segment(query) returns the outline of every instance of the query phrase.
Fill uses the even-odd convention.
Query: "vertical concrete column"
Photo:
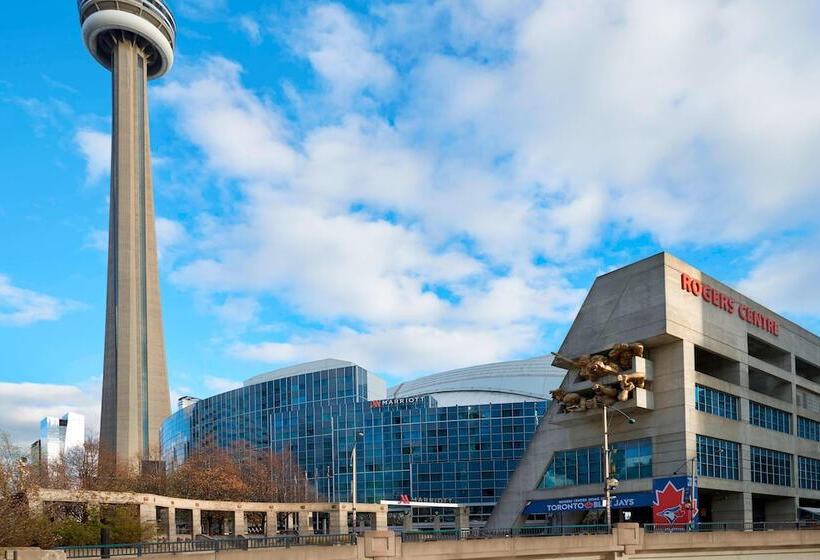
[[[275,536],[277,533],[277,515],[276,511],[272,510],[268,510],[265,514],[265,536]]]
[[[152,534],[156,535],[157,531],[156,506],[152,504],[139,504],[139,517],[140,525],[148,530]]]
[[[434,517],[433,522],[433,530],[436,531],[440,531],[441,529],[441,518],[440,514],[436,514]]]
[[[743,495],[743,518],[744,523],[753,523],[753,498],[751,492],[744,492]]]
[[[234,513],[234,536],[247,536],[247,526],[245,516],[245,512],[242,510],[235,510]]]
[[[455,527],[457,531],[468,530],[470,529],[469,520],[469,508],[463,506],[456,509],[455,520]]]
[[[375,512],[375,525],[374,530],[379,531],[384,531],[388,530],[387,510],[385,508],[384,510]]]
[[[313,535],[313,511],[299,511],[299,535]]]
[[[412,508],[408,510],[403,519],[403,529],[405,532],[409,532],[413,530],[412,512]]]
[[[197,536],[202,534],[201,509],[197,508],[192,508],[192,524],[191,533],[192,539],[195,539]]]
[[[308,511],[300,511],[298,515],[299,515],[299,520],[298,535],[314,535],[313,513]]]
[[[176,525],[176,512],[175,507],[169,506],[167,509],[167,521],[168,525],[167,532],[167,537],[169,542],[173,542],[177,540]]]
[[[345,534],[349,532],[347,520],[347,510],[338,509],[329,511],[329,534]]]

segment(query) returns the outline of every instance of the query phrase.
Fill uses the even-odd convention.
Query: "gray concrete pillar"
[[[265,536],[276,536],[277,532],[277,513],[274,511],[265,512]]]
[[[168,522],[167,537],[169,542],[173,542],[177,540],[176,523],[176,511],[175,507],[167,507],[167,524]]]
[[[441,518],[440,514],[436,514],[434,517],[433,522],[433,530],[436,531],[440,531],[441,529]]]
[[[196,508],[192,508],[192,517],[191,536],[194,540],[197,536],[202,534],[201,509]]]
[[[469,530],[470,526],[469,521],[469,508],[462,506],[457,509],[455,513],[455,527],[457,531]]]
[[[329,534],[345,534],[349,532],[349,529],[347,521],[347,511],[339,509],[329,511]]]
[[[377,511],[375,514],[375,523],[374,530],[379,531],[387,531],[388,529],[387,509],[386,508],[382,511]]]
[[[300,511],[298,515],[299,516],[299,520],[298,535],[314,535],[313,517],[313,513],[306,511]]]
[[[152,504],[139,504],[139,520],[141,526],[150,533],[156,535],[157,533],[156,510],[156,506]]]
[[[245,516],[245,512],[241,510],[234,511],[234,530],[233,532],[234,536],[247,536],[247,526]]]
[[[403,530],[406,532],[411,532],[413,529],[412,513],[412,509],[408,510],[403,519]]]

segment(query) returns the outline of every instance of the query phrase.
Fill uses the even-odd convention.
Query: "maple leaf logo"
[[[653,507],[655,522],[672,524],[687,523],[689,520],[689,512],[685,509],[684,499],[685,491],[683,488],[679,489],[670,480],[661,491],[655,491],[655,496]]]

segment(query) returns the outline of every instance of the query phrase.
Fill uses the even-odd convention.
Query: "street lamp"
[[[352,521],[353,525],[352,530],[355,534],[357,526],[357,514],[356,510],[357,500],[357,482],[356,459],[356,454],[358,439],[364,436],[364,434],[361,430],[356,433],[351,453],[352,471],[352,481],[351,485],[352,495]]]
[[[604,488],[605,494],[606,524],[611,531],[612,523],[611,496],[611,490],[618,486],[618,481],[611,477],[610,468],[610,455],[608,425],[608,406],[603,405],[603,439],[604,461]],[[619,409],[613,409],[626,418],[629,424],[635,424],[636,420]]]

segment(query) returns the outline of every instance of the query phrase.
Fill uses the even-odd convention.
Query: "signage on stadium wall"
[[[385,399],[369,401],[371,409],[376,408],[382,408],[388,406],[404,405],[409,404],[414,404],[422,400],[425,397],[424,396],[417,396],[402,398]]]
[[[653,523],[663,525],[676,525],[697,522],[698,511],[697,506],[697,487],[691,488],[691,479],[686,476],[670,477],[653,479],[653,499],[652,503]],[[690,504],[689,492],[694,492],[694,498]]]
[[[584,497],[541,500],[534,500],[528,503],[523,513],[528,514],[558,513],[568,511],[583,511],[605,507],[605,501],[603,496],[595,496],[593,497]],[[612,509],[626,509],[640,507],[647,507],[652,505],[653,496],[652,492],[634,492],[630,493],[620,493],[612,496]]]
[[[759,312],[752,309],[748,306],[734,300],[726,294],[708,284],[693,278],[682,271],[681,276],[681,289],[697,297],[701,297],[705,301],[729,314],[736,314],[740,319],[773,335],[779,336],[779,326],[777,321]]]

